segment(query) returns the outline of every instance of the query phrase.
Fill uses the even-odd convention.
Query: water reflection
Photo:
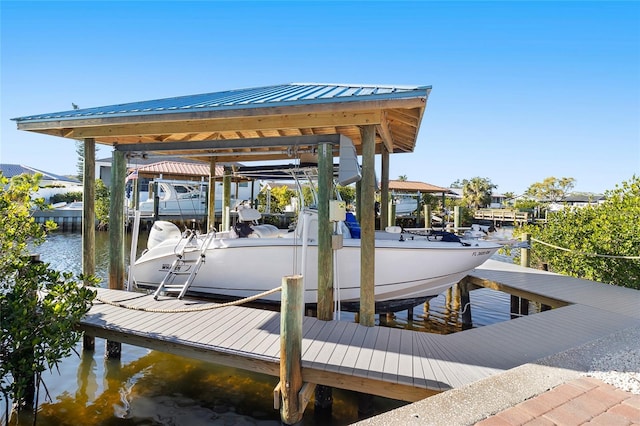
[[[53,401],[41,404],[38,419],[38,425],[208,425],[214,424],[235,425],[280,425],[279,412],[273,409],[271,396],[278,379],[274,377],[257,374],[153,351],[147,351],[144,355],[120,361],[104,359],[103,344],[97,343],[95,354],[86,353],[81,355],[80,362],[72,357],[63,361],[61,370],[77,370],[76,391],[72,393],[73,383],[57,383],[56,395],[51,394]],[[353,423],[358,420],[356,393],[335,390],[331,424],[338,425]],[[404,405],[400,402],[376,398],[374,404],[377,413]],[[305,413],[304,425],[327,424],[315,422],[312,402]],[[123,344],[123,354],[139,349]],[[48,382],[55,381],[55,375],[45,378]],[[100,361],[103,365],[101,370],[97,367]],[[22,425],[31,424],[26,419]]]

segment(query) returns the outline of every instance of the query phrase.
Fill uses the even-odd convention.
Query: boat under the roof
[[[251,208],[238,209],[238,221],[230,231],[199,234],[189,231],[183,234],[173,223],[160,221],[154,224],[149,237],[148,248],[135,263],[132,271],[138,288],[171,290],[226,299],[251,297],[279,286],[284,275],[301,274],[304,278],[304,300],[307,305],[315,305],[317,301],[318,261],[318,210],[306,206],[299,213],[295,227],[290,230],[279,229],[272,225],[257,223],[261,213]],[[450,233],[434,232],[408,233],[398,227],[391,227],[386,231],[375,231],[375,300],[377,312],[392,312],[415,306],[443,292],[463,278],[497,251],[501,245],[477,239],[462,239]],[[337,221],[334,227],[335,233],[342,236],[342,248],[334,250],[334,298],[344,310],[355,311],[359,309],[360,287],[360,229],[351,212],[346,212],[344,220]],[[296,179],[299,172],[309,178],[309,173],[297,166],[294,171],[282,169],[276,172]],[[276,303],[280,302],[280,292],[263,296],[262,301]]]

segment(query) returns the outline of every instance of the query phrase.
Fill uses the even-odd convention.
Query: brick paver
[[[476,426],[513,426],[517,425],[536,426],[557,425],[572,426],[577,425],[640,426],[640,396],[616,388],[597,379],[585,377],[561,385],[542,394],[514,406],[478,422]]]

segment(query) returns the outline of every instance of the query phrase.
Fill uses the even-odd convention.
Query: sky
[[[523,1],[370,2],[116,1],[70,2],[1,0],[0,5],[0,163],[21,164],[64,176],[78,174],[75,141],[17,130],[12,118],[68,110],[75,104],[83,108],[227,90],[297,82],[432,86],[414,152],[390,156],[390,179],[401,176],[439,186],[474,177],[488,178],[499,193],[523,193],[530,185],[551,176],[575,178],[574,191],[601,193],[640,174],[640,2]],[[110,157],[112,148],[99,145],[98,158]]]

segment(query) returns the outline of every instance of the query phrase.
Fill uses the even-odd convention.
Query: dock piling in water
[[[303,278],[299,275],[283,277],[282,283],[280,350],[280,381],[275,393],[280,393],[282,401],[281,410],[281,419],[284,424],[294,424],[300,421],[305,407],[301,405],[298,396],[303,386],[301,360],[303,312],[304,305],[303,296]]]

